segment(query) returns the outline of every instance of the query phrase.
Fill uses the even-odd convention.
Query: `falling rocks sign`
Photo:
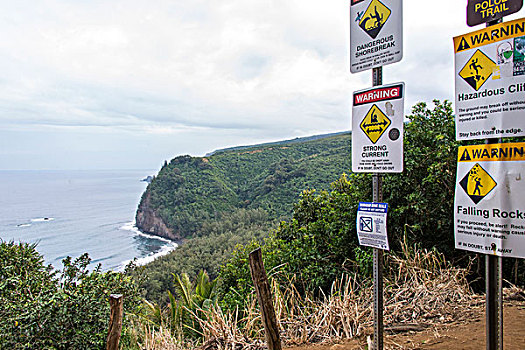
[[[459,148],[454,210],[455,234],[455,248],[480,253],[508,257],[525,258],[525,191],[525,143],[505,143],[503,144],[491,144],[464,146]]]

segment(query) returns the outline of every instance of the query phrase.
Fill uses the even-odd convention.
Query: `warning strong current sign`
[[[353,97],[352,120],[352,171],[357,172],[382,173],[403,171],[403,130],[404,108],[404,83],[397,83],[354,92]]]

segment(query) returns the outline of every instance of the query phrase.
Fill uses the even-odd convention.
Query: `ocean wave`
[[[144,233],[137,228],[136,224],[133,220],[132,222],[127,223],[120,227],[119,229],[133,232],[140,236],[147,237],[145,238],[153,239],[168,243],[173,243],[173,241],[159,236]]]
[[[162,256],[166,255],[177,248],[178,244],[174,242],[170,242],[172,243],[162,246],[160,250],[154,253],[152,253],[144,257],[140,258],[131,259],[123,261],[117,268],[116,271],[123,271],[128,264],[133,261],[135,265],[140,266],[145,265],[149,263]]]
[[[156,252],[150,254],[144,257],[125,260],[115,269],[118,271],[123,271],[127,264],[133,261],[136,265],[141,266],[149,263],[162,256],[166,255],[178,247],[177,243],[168,239],[152,235],[146,234],[142,232],[136,227],[135,222],[129,222],[119,228],[122,230],[126,230],[147,238],[152,239],[158,240],[166,243]]]
[[[51,217],[43,217],[41,218],[35,218],[30,220],[33,222],[43,222],[52,221],[55,219]]]

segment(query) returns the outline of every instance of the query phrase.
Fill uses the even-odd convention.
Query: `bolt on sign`
[[[523,0],[469,0],[467,7],[467,26],[473,26],[484,23],[497,20],[511,14],[518,12],[523,7]]]
[[[380,203],[360,202],[358,208],[356,223],[359,242],[360,246],[366,246],[384,250],[389,250],[389,245],[387,233],[387,219],[388,203]]]
[[[456,140],[462,140],[525,136],[525,119],[523,115],[525,111],[525,18],[513,21],[505,22],[463,35],[454,38],[455,64],[455,101],[456,123]]]
[[[456,182],[454,211],[455,233],[455,248],[464,250],[507,257],[525,258],[525,189],[525,143],[506,143],[502,144],[489,144],[460,147],[458,151],[457,184]]]
[[[352,73],[359,72],[397,62],[402,59],[403,49],[402,24],[402,0],[351,0],[350,11],[350,69]]]
[[[393,172],[403,172],[403,135],[404,103],[404,83],[398,83],[366,89],[354,92],[353,97],[352,120],[352,172],[366,172],[374,173]]]

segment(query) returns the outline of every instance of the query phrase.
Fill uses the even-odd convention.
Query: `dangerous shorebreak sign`
[[[454,38],[455,64],[455,101],[456,123],[456,140],[482,139],[487,138],[525,136],[525,56],[525,18],[513,21],[505,22]]]
[[[398,83],[358,91],[353,93],[352,124],[352,172],[381,173],[395,173],[403,171],[403,130],[404,108],[404,83]]]
[[[460,147],[458,151],[458,161],[454,208],[455,236],[455,247],[459,249],[505,257],[525,258],[525,199],[525,143],[505,143],[503,144],[489,144]]]
[[[402,59],[403,51],[402,20],[402,0],[351,0],[350,13],[350,71],[354,73],[363,71],[397,62]]]

